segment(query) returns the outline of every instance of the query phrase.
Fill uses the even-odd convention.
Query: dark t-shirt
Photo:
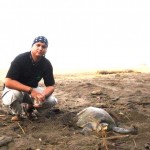
[[[16,80],[22,83],[23,84],[33,87],[37,87],[38,86],[38,82],[43,78],[45,86],[51,86],[55,84],[55,82],[53,74],[53,68],[49,60],[44,57],[42,57],[42,58],[38,63],[34,63],[31,56],[31,52],[27,52],[22,54],[21,54],[16,57],[12,62],[10,67],[6,76],[8,78],[12,78],[10,79]]]

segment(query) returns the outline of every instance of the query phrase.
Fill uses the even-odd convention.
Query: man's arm
[[[44,93],[45,97],[47,97],[51,95],[54,91],[54,86],[47,86],[42,93],[43,95]]]
[[[46,97],[50,96],[54,91],[54,86],[47,86],[42,93],[37,93],[35,96],[35,91],[37,90],[33,90],[31,94],[31,96],[35,98],[37,100],[41,101],[45,101]]]
[[[35,98],[33,99],[38,99],[40,101],[45,101],[45,98],[51,95],[54,91],[54,86],[47,86],[42,93],[39,92],[33,89],[31,88],[33,87],[27,86],[15,80],[13,80],[10,78],[5,78],[5,81],[4,82],[6,87],[17,90],[29,93],[30,95],[31,93],[31,97]]]
[[[16,80],[14,80],[10,78],[5,78],[5,81],[4,82],[6,87],[17,90],[29,93],[31,89],[31,87],[29,86],[27,86],[21,83]]]

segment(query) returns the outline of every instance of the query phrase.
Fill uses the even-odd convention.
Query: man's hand
[[[31,93],[31,97],[36,100],[42,102],[46,101],[45,100],[45,95],[39,92],[34,89],[33,89]]]

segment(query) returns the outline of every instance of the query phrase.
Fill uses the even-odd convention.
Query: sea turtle
[[[137,130],[135,127],[128,129],[126,129],[118,127],[117,126],[114,120],[109,114],[108,112],[107,112],[103,109],[95,107],[88,107],[80,111],[77,115],[78,118],[77,125],[78,126],[84,129],[81,130],[82,135],[83,134],[86,134],[94,130],[98,132],[102,130],[102,129],[109,130],[113,130],[115,132],[123,134],[133,133],[135,134]]]

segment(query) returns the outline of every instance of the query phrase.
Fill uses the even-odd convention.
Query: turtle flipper
[[[84,135],[88,135],[92,130],[92,129],[88,127],[85,127],[79,132]]]
[[[111,129],[115,132],[122,134],[130,134],[128,133],[133,134],[137,134],[138,132],[138,131],[137,127],[133,126],[134,127],[127,129],[118,127],[114,127]]]
[[[96,125],[98,125],[94,122],[90,122],[88,123],[85,125],[84,125],[83,129],[79,132],[82,133],[84,135],[86,135],[90,133],[91,131],[96,130]]]

